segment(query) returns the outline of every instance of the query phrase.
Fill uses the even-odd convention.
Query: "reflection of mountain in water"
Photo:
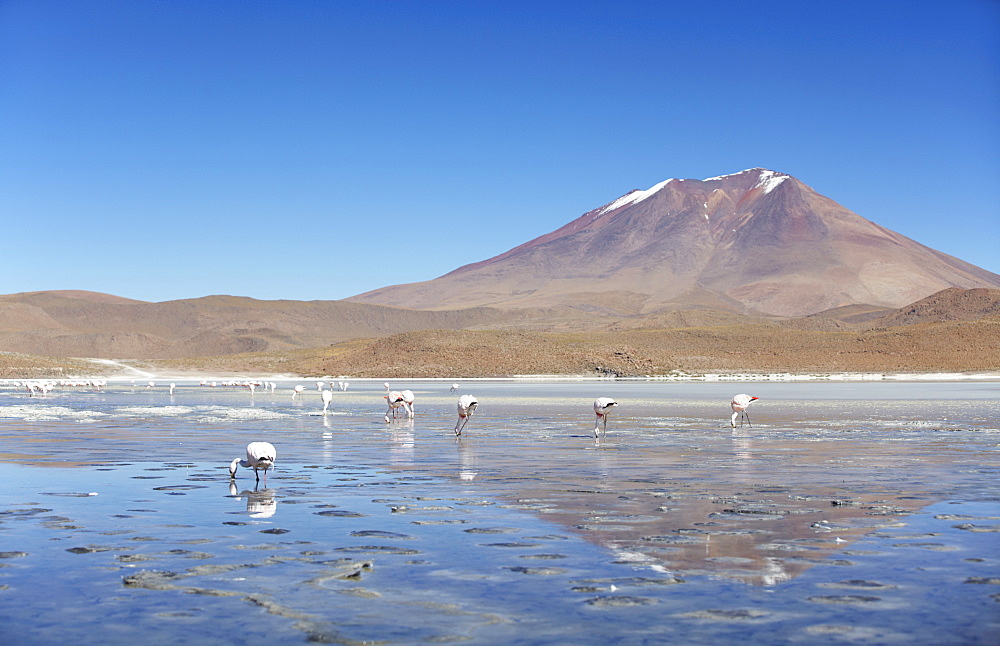
[[[881,462],[888,471],[907,462],[909,458],[875,450],[867,457],[851,456],[849,447],[803,448],[807,442],[760,440],[748,430],[722,431],[717,446],[691,449],[690,455],[672,455],[673,464],[639,460],[616,446],[596,448],[591,463],[560,464],[556,454],[546,454],[542,468],[537,462],[516,464],[495,453],[478,454],[474,443],[462,443],[456,457],[460,471],[449,475],[465,480],[470,464],[477,465],[477,485],[513,502],[511,506],[531,512],[615,553],[619,560],[673,575],[720,576],[756,585],[773,585],[792,579],[817,564],[849,565],[842,552],[853,541],[875,529],[895,524],[900,518],[934,502],[906,496],[907,484],[862,481],[861,485],[835,487],[828,482],[842,483],[841,477],[823,479],[831,464],[858,462],[856,469],[870,469],[871,459]],[[903,507],[892,503],[905,498]]]
[[[871,501],[843,504],[834,490],[797,497],[790,489],[763,485],[735,490],[698,490],[683,482],[650,482],[647,488],[637,481],[607,482],[607,491],[522,491],[519,500],[589,541],[596,542],[616,552],[620,561],[633,562],[667,573],[685,575],[719,575],[753,584],[771,585],[791,579],[819,562],[836,563],[836,555],[850,542],[873,529],[891,524],[913,509],[892,511]]]

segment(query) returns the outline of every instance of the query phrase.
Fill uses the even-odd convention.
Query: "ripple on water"
[[[857,606],[875,603],[882,601],[882,598],[874,595],[819,595],[806,597],[808,602],[837,605],[850,605]]]
[[[861,580],[844,580],[846,581],[821,583],[820,582],[819,587],[829,588],[848,589],[881,590],[896,589],[897,585],[883,583],[875,581]]]
[[[516,528],[506,527],[476,527],[463,530],[464,532],[472,534],[503,534],[518,533],[520,530]]]
[[[680,614],[681,617],[718,622],[751,622],[761,620],[770,616],[771,613],[753,609],[747,609],[704,609]]]
[[[415,538],[415,537],[405,534],[388,531],[376,530],[364,530],[360,531],[353,531],[349,534],[354,537],[372,537],[396,539],[411,540]]]
[[[868,643],[907,643],[912,642],[912,636],[900,634],[886,629],[879,629],[863,626],[836,624],[818,624],[810,626],[805,629],[808,634],[815,636],[834,637],[847,642]]]
[[[632,607],[652,605],[659,602],[657,600],[649,598],[623,595],[609,595],[593,597],[584,602],[589,606],[600,608],[611,608]]]
[[[333,551],[347,553],[370,554],[416,555],[422,554],[420,550],[402,548],[394,546],[368,545],[361,546],[346,546],[333,548]]]
[[[1000,525],[978,525],[966,523],[952,526],[961,530],[977,533],[991,533],[1000,532]]]
[[[344,518],[357,518],[366,517],[367,515],[359,512],[355,512],[347,510],[336,509],[332,509],[313,513],[322,516]]]
[[[503,568],[513,572],[531,575],[550,576],[564,574],[568,571],[564,568],[556,567],[537,567],[515,566],[506,566]]]

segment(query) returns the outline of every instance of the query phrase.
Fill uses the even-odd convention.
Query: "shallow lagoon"
[[[64,388],[36,397],[0,385],[0,626],[19,643],[280,643],[313,641],[335,643],[721,643],[747,639],[760,643],[996,643],[1000,614],[1000,382],[918,383],[726,383],[469,381],[458,392],[474,393],[482,403],[460,439],[454,436],[456,394],[438,380],[393,383],[416,393],[416,419],[386,422],[382,383],[356,382],[336,396],[326,417],[313,381],[302,381],[310,390],[294,401],[287,381],[274,394],[178,382],[176,393],[116,382],[104,392]],[[232,490],[226,466],[251,440],[270,440],[278,449],[277,469],[256,490],[252,471],[240,470]],[[753,427],[729,428],[728,400],[738,391],[762,397],[750,410]],[[620,400],[604,439],[594,440],[591,401],[604,394]]]

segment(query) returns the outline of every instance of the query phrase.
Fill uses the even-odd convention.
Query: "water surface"
[[[180,383],[174,393],[117,382],[103,392],[65,387],[37,397],[0,385],[0,627],[23,643],[272,643],[294,642],[625,643],[716,643],[748,639],[761,643],[996,643],[1000,622],[1000,383],[856,383],[468,382],[456,393],[437,380],[392,383],[416,393],[416,416],[386,422],[382,383],[353,381],[348,392],[337,392],[327,416],[313,382],[281,382],[275,393]],[[231,485],[226,466],[253,440],[271,441],[278,449],[277,469],[256,487],[253,472],[241,470]],[[750,410],[751,425],[730,429],[728,400],[738,391],[762,397]],[[599,395],[619,399],[605,437],[595,441],[591,403]],[[454,437],[455,400],[466,391],[482,402],[462,437]],[[309,387],[303,396],[291,398],[293,383]]]

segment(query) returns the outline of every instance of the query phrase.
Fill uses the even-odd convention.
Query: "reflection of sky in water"
[[[288,383],[273,394],[181,384],[174,394],[117,386],[104,393],[62,390],[36,398],[1,389],[0,624],[35,643],[59,640],[168,642],[182,630],[202,641],[232,641],[231,627],[252,620],[277,641],[384,639],[391,643],[460,639],[474,642],[731,641],[980,642],[997,632],[997,584],[973,582],[1000,577],[1000,484],[998,383],[743,384],[468,382],[454,395],[443,382],[399,382],[416,393],[416,418],[385,424],[381,383],[352,382],[352,391],[336,393],[328,416],[315,389],[293,402]],[[251,440],[269,440],[279,448],[276,468],[256,491],[252,471],[241,470],[231,488],[226,467]],[[591,401],[601,394],[619,399],[604,441],[594,442]],[[753,427],[730,430],[728,400],[738,391],[762,397],[750,410]],[[460,440],[452,433],[458,393],[474,393],[482,404]]]

